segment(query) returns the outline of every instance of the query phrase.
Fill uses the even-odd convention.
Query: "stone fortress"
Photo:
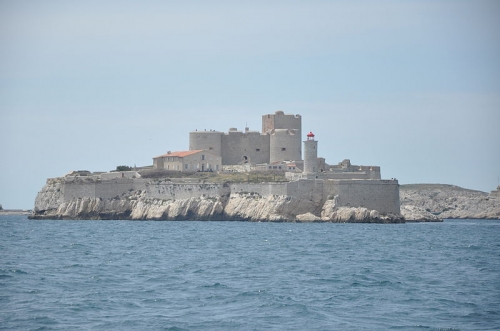
[[[323,158],[318,158],[317,153],[318,144],[313,133],[309,132],[306,141],[302,142],[302,116],[287,114],[280,110],[272,114],[262,115],[262,132],[250,131],[248,127],[243,132],[231,127],[227,133],[213,130],[195,131],[189,133],[189,151],[172,152],[153,158],[154,167],[169,170],[191,171],[195,170],[200,171],[230,169],[235,169],[229,166],[243,165],[245,170],[284,170],[295,173],[302,173],[301,175],[287,174],[290,180],[308,177],[327,179],[381,179],[379,166],[361,166],[351,165],[350,160],[345,160],[336,165],[328,165]],[[201,153],[194,163],[188,157],[196,153]],[[304,147],[304,159],[302,159],[302,143]]]
[[[98,219],[214,220],[287,221],[374,222],[404,222],[400,212],[399,184],[396,179],[384,180],[380,178],[380,167],[352,165],[348,159],[334,165],[327,164],[324,158],[318,157],[318,142],[311,131],[302,142],[302,119],[300,115],[289,115],[277,110],[275,114],[262,115],[262,132],[250,131],[247,127],[244,132],[231,128],[227,133],[216,131],[195,131],[189,133],[189,151],[171,152],[153,158],[153,170],[168,170],[197,172],[274,171],[285,172],[287,181],[275,182],[226,182],[222,183],[193,181],[185,178],[142,178],[140,171],[100,173],[75,173],[59,178],[50,179],[36,198],[33,218]]]
[[[234,165],[243,163],[258,164],[266,164],[284,161],[298,160],[302,160],[302,151],[301,146],[302,142],[301,115],[289,115],[285,114],[281,111],[276,111],[276,114],[262,115],[262,132],[252,131],[247,127],[244,132],[239,131],[235,128],[231,128],[227,133],[216,131],[198,131],[189,133],[189,150],[207,150],[217,155],[221,156],[223,165]]]

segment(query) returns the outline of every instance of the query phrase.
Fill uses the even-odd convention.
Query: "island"
[[[246,128],[243,132],[231,127],[228,132],[212,130],[196,130],[189,133],[189,150],[168,152],[152,158],[152,165],[143,167],[118,167],[115,171],[105,172],[73,171],[62,177],[47,179],[46,184],[36,197],[32,219],[205,220],[214,220],[292,222],[347,222],[402,223],[406,221],[441,221],[441,217],[423,206],[401,209],[400,186],[396,178],[382,179],[379,166],[366,166],[354,165],[347,159],[332,165],[318,155],[319,142],[311,130],[302,142],[302,119],[300,115],[292,115],[277,111],[262,116],[262,131],[252,131]]]

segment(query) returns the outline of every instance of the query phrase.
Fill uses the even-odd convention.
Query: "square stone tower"
[[[264,134],[269,132],[275,129],[290,129],[297,130],[298,137],[301,137],[301,115],[286,114],[285,115],[283,111],[279,110],[272,114],[262,115],[262,133]]]

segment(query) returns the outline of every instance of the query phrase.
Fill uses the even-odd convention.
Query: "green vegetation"
[[[123,165],[118,166],[116,167],[116,171],[131,171],[132,169],[132,167]]]

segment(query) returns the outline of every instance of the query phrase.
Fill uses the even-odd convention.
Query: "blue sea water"
[[[109,221],[67,221],[29,220],[24,216],[0,216],[0,329],[11,330],[320,330],[500,330],[500,221],[476,220],[447,220],[442,223],[372,224],[292,223]]]

